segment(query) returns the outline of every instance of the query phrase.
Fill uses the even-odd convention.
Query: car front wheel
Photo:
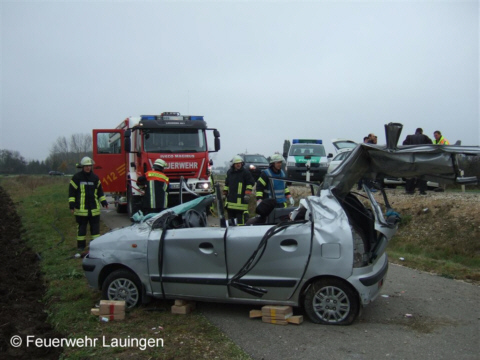
[[[315,323],[330,325],[349,325],[355,320],[359,312],[359,301],[358,296],[353,288],[347,283],[339,279],[331,278],[324,278],[316,281],[311,285],[306,294],[304,301],[304,309],[311,321]]]
[[[102,287],[102,298],[109,300],[124,300],[127,308],[132,308],[139,305],[141,301],[141,288],[138,280],[135,274],[127,270],[116,270],[107,276]]]

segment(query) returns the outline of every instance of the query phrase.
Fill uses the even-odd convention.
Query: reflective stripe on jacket
[[[99,177],[92,172],[87,173],[82,170],[74,175],[71,180],[69,186],[69,209],[75,209],[74,215],[79,216],[88,216],[90,211],[92,216],[96,216],[100,215],[100,203],[106,201]]]
[[[447,139],[445,139],[442,135],[439,140],[434,140],[434,143],[438,145],[449,145],[449,143]]]
[[[252,192],[255,182],[253,177],[250,172],[243,167],[241,167],[238,171],[232,166],[227,172],[224,189],[227,193],[226,203],[225,208],[232,210],[248,210],[248,203],[244,202],[244,195],[249,194]]]
[[[270,167],[262,172],[257,182],[256,189],[256,193],[257,199],[269,198],[273,198],[271,191],[271,186],[270,181],[268,177],[279,178],[285,178],[285,173],[281,170],[277,173],[273,172]],[[290,193],[289,189],[284,181],[278,180],[273,179],[273,184],[275,196],[277,204],[282,204],[286,207],[286,196],[291,194]]]
[[[147,181],[147,188],[146,192],[144,196],[146,201],[143,202],[145,206],[151,209],[163,209],[167,208],[168,204],[168,194],[167,192],[169,184],[169,179],[166,175],[159,171],[151,170],[153,171],[149,171],[145,174]]]

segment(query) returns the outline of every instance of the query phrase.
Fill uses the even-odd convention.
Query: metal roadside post
[[[462,183],[461,187],[463,194],[465,191],[465,185],[463,184]],[[464,175],[464,171],[462,170],[460,170],[460,176],[463,177]]]
[[[309,159],[306,164],[306,170],[307,168],[306,175],[306,181],[310,181],[310,172],[311,164],[311,160]],[[307,185],[308,187],[308,184]]]

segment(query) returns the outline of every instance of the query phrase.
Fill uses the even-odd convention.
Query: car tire
[[[359,299],[357,293],[349,284],[342,280],[334,278],[324,278],[315,281],[308,289],[304,299],[304,309],[310,320],[314,323],[329,325],[350,325],[357,318],[359,311]]]
[[[117,270],[108,275],[102,286],[102,298],[108,300],[124,300],[127,308],[133,308],[139,305],[142,300],[142,295],[140,282],[135,274],[128,270],[120,269],[122,270]]]

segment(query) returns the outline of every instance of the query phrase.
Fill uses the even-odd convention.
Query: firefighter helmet
[[[240,163],[244,163],[244,162],[243,158],[239,155],[235,155],[232,160],[232,164]]]
[[[162,170],[166,167],[167,167],[167,162],[162,159],[156,159],[153,165],[154,170],[155,169]]]
[[[80,165],[81,167],[86,166],[90,166],[94,165],[94,161],[89,157],[83,157],[80,162]]]
[[[283,162],[284,160],[284,158],[279,154],[273,154],[270,158],[270,164],[278,162]]]

